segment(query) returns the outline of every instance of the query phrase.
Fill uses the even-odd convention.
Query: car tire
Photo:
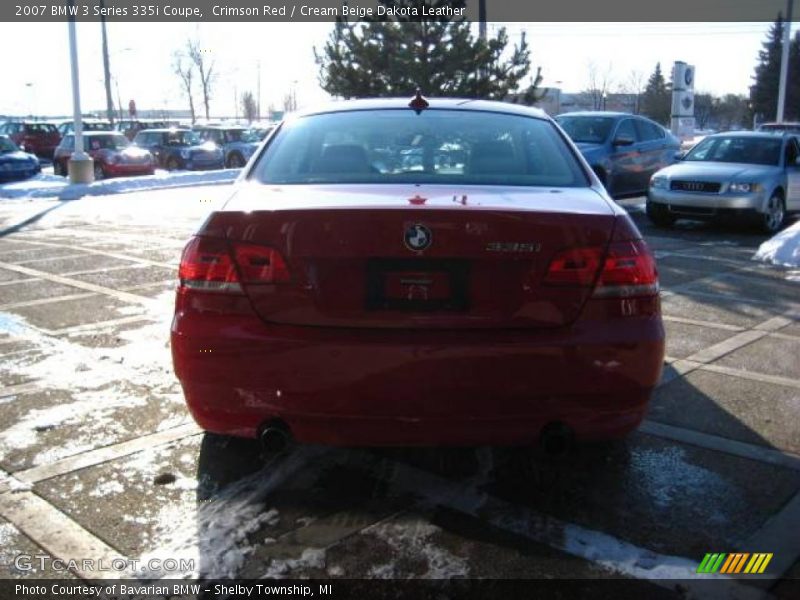
[[[54,176],[66,176],[67,174],[62,162],[60,161],[54,161],[53,166]]]
[[[180,168],[180,164],[176,158],[174,157],[169,157],[167,161],[165,166],[168,171],[174,171]]]
[[[759,214],[760,227],[762,231],[768,234],[773,235],[781,230],[786,220],[786,213],[784,200],[780,192],[774,192],[767,203],[765,212]]]
[[[105,174],[104,172],[101,164],[97,162],[95,162],[93,170],[94,170],[94,179],[97,181],[101,180],[105,178]]]
[[[228,158],[226,168],[241,168],[244,166],[245,162],[242,156],[238,153],[234,153]]]
[[[670,213],[667,206],[647,201],[646,204],[646,213],[648,218],[656,227],[663,228],[669,228],[673,226],[676,220],[675,216]]]

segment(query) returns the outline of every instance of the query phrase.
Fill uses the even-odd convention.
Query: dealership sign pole
[[[673,66],[672,73],[672,92],[671,129],[672,133],[681,140],[685,140],[694,136],[695,119],[694,114],[694,88],[695,70],[694,66],[681,61],[676,61]]]
[[[68,164],[69,176],[71,183],[88,183],[94,180],[92,159],[84,152],[80,97],[75,15],[70,14],[68,21],[69,43],[72,87],[73,103],[74,133],[74,150]],[[74,0],[70,0],[69,4],[70,8],[74,7]]]

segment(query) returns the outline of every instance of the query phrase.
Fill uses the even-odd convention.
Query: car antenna
[[[421,112],[429,106],[429,102],[423,97],[421,93],[421,89],[417,86],[415,96],[411,100],[408,105],[411,108],[419,115]]]

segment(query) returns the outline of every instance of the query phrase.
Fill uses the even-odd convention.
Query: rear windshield
[[[724,137],[709,137],[698,143],[685,157],[684,161],[694,161],[717,162],[753,164],[779,166],[781,156],[782,138],[752,137],[743,137],[726,136]]]
[[[38,123],[34,124],[25,124],[25,133],[30,134],[47,134],[58,133],[56,128],[54,124]]]
[[[86,148],[92,150],[106,149],[117,150],[122,149],[130,145],[131,143],[124,135],[105,135],[103,136],[89,136],[85,144]]]
[[[341,112],[307,116],[286,123],[279,131],[254,169],[253,176],[264,183],[295,184],[362,183],[396,183],[401,182],[544,186],[587,186],[588,182],[577,161],[552,123],[543,119],[489,112],[428,109],[418,115],[408,108]]]
[[[83,131],[110,131],[111,127],[110,123],[100,122],[83,122]]]
[[[574,142],[579,143],[604,143],[610,134],[614,124],[614,119],[610,117],[582,116],[558,116],[557,121]]]

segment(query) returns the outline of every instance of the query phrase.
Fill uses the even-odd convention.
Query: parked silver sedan
[[[744,216],[753,219],[768,233],[775,233],[785,224],[787,212],[800,211],[800,148],[794,135],[757,132],[733,132],[709,136],[696,145],[677,163],[658,171],[651,177],[647,201],[647,215],[658,226],[669,227],[679,218],[709,219],[727,216]]]

